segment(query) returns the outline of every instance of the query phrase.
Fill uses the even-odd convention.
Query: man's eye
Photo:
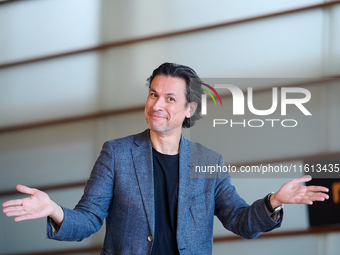
[[[158,96],[154,93],[152,93],[151,92],[150,97],[156,98]]]
[[[174,101],[176,100],[172,97],[169,97],[168,100],[170,101]]]

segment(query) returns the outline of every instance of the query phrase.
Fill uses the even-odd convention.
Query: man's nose
[[[158,98],[155,102],[153,106],[153,110],[163,110],[164,108],[164,100],[162,98]]]

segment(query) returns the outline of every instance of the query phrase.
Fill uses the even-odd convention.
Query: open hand
[[[23,220],[36,219],[40,218],[45,217],[51,214],[55,211],[54,203],[47,194],[37,189],[33,189],[26,186],[21,185],[17,185],[16,188],[19,192],[31,195],[31,196],[26,198],[6,201],[1,205],[4,207],[3,212],[8,216],[14,216],[15,218],[14,220],[18,222]]]
[[[312,205],[314,201],[323,201],[330,197],[324,193],[329,191],[326,187],[318,186],[301,186],[298,184],[310,181],[313,177],[307,175],[300,178],[294,179],[282,185],[278,192],[274,193],[270,198],[270,203],[274,208],[279,206],[283,204],[307,204]]]

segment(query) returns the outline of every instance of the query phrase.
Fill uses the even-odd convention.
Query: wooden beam
[[[16,125],[4,127],[0,127],[0,134],[5,133],[25,130],[45,127],[63,124],[76,122],[96,119],[119,115],[124,114],[136,112],[144,110],[144,106],[138,106],[134,107],[129,107],[120,109],[116,109],[100,111],[95,113],[91,113],[87,114],[68,117],[61,118],[42,121],[37,122],[27,123]]]
[[[284,237],[303,236],[309,235],[324,234],[335,233],[340,232],[340,227],[323,227],[321,228],[312,228],[304,230],[283,231],[275,231],[267,233],[262,234],[258,237],[256,239],[280,238]],[[219,243],[237,241],[239,241],[246,240],[236,235],[235,236],[221,237],[215,237],[214,239],[214,243]]]
[[[55,190],[62,190],[71,188],[75,188],[84,187],[86,182],[85,179],[84,181],[80,181],[68,183],[57,184],[45,186],[40,186],[36,188],[40,190],[41,190],[45,192]],[[16,190],[7,190],[9,191],[4,191],[0,192],[0,197],[3,197],[15,195],[22,195],[22,193],[20,193]]]

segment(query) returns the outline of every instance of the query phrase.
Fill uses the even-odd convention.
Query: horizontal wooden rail
[[[264,233],[255,239],[281,238],[282,237],[291,237],[311,235],[320,235],[325,234],[336,233],[340,232],[340,227],[325,227],[321,228],[312,228],[304,230],[284,231],[275,231],[268,233]],[[73,254],[101,252],[100,251],[102,247],[101,245],[96,245],[94,246],[81,248],[49,251],[41,251],[25,253],[11,253],[6,255],[54,255]],[[249,241],[238,236],[229,236],[227,237],[215,237],[213,240],[214,243],[232,242],[239,241],[245,241],[245,242]],[[0,255],[4,255],[6,254],[0,254]]]
[[[0,135],[4,133],[12,132],[45,127],[76,122],[108,117],[124,114],[136,112],[140,112],[144,110],[144,105],[139,106],[130,107],[119,109],[106,110],[87,114],[68,117],[61,118],[42,121],[38,122],[26,123],[8,126],[0,127]],[[298,87],[302,86],[307,87],[322,82],[330,82],[335,80],[340,79],[340,75],[331,76],[319,78],[312,78],[308,81],[286,85],[277,85],[274,87]],[[253,89],[253,94],[262,93],[266,92],[271,91],[272,87],[267,87],[263,88]],[[229,94],[221,95],[222,99],[230,98],[232,96],[230,92]],[[247,92],[244,89],[243,92]]]
[[[205,31],[234,25],[244,23],[285,15],[290,14],[321,8],[326,8],[335,5],[340,4],[340,0],[328,2],[303,7],[289,10],[276,12],[268,14],[230,21],[220,23],[211,25],[197,27],[197,28],[186,29],[177,31],[169,32],[153,35],[123,40],[116,41],[100,44],[96,46],[88,47],[80,49],[53,54],[37,57],[16,61],[5,63],[0,63],[0,69],[2,69],[31,63],[48,60],[63,57],[84,53],[89,52],[103,50],[110,48],[123,46],[149,41],[166,38],[183,35]]]
[[[144,110],[144,106],[138,106],[134,107],[129,107],[121,109],[116,109],[100,111],[101,112],[92,113],[81,115],[74,116],[55,119],[42,121],[38,122],[27,123],[16,125],[4,127],[0,127],[0,134],[5,133],[24,130],[44,127],[57,125],[76,122],[81,121],[91,120],[101,118],[109,117],[124,114],[136,112]]]
[[[45,192],[56,190],[62,190],[72,188],[84,187],[86,182],[85,179],[84,181],[80,181],[69,183],[57,184],[53,185],[34,187]],[[21,194],[23,193],[20,193],[16,190],[7,190],[9,191],[4,191],[0,192],[0,197],[3,197]]]
[[[294,157],[280,158],[258,161],[233,164],[229,162],[225,162],[227,166],[229,164],[237,167],[240,166],[251,166],[271,164],[290,162],[299,161],[307,162],[312,160],[313,161],[330,159],[339,158],[340,160],[340,150],[339,152],[327,153],[314,154],[306,155],[302,155]],[[39,186],[34,188],[45,191],[45,192],[55,190],[60,190],[70,188],[75,188],[84,187],[86,181],[86,180],[69,183],[57,184],[45,186]],[[14,195],[19,195],[20,193],[14,189],[0,192],[0,197],[6,197]]]
[[[283,231],[275,231],[267,233],[264,233],[255,239],[277,238],[282,237],[303,236],[307,235],[324,234],[335,233],[340,232],[340,227],[319,227],[317,228],[312,228],[304,230]],[[238,236],[229,236],[227,237],[215,237],[214,239],[214,243],[237,241],[246,240]]]

